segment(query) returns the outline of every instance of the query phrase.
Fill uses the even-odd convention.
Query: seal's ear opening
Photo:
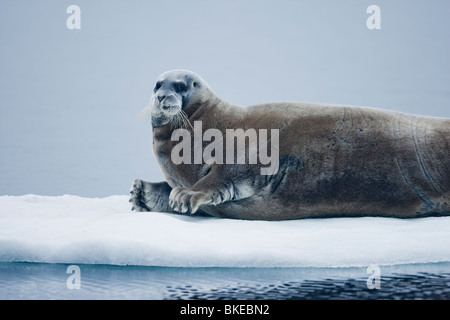
[[[193,83],[193,87],[197,87],[198,83],[194,81]]]

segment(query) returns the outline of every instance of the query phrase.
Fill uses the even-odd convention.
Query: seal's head
[[[191,71],[183,70],[172,70],[161,74],[157,79],[149,105],[144,109],[146,113],[150,113],[153,127],[162,126],[171,123],[181,124],[188,123],[185,108],[194,104],[201,104],[205,99],[211,95],[212,91],[206,82],[199,76]]]

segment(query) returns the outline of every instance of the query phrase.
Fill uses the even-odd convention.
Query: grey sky
[[[33,193],[47,195],[72,194],[95,197],[113,194],[126,194],[134,177],[157,181],[164,179],[151,151],[151,126],[137,119],[137,113],[148,103],[155,78],[164,71],[178,68],[189,69],[201,75],[224,100],[241,105],[283,100],[372,106],[425,115],[450,117],[450,48],[450,1],[361,1],[357,0],[337,1],[199,1],[23,1],[1,0],[0,9],[0,194],[20,194]],[[368,30],[366,26],[366,7],[376,3],[381,9],[381,30]],[[81,10],[81,30],[67,30],[67,6],[77,4]]]

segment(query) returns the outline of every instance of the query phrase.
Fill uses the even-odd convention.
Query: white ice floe
[[[273,222],[257,221],[246,221],[182,216],[164,213],[131,213],[127,196],[112,196],[104,198],[85,198],[68,195],[53,197],[25,195],[23,196],[0,196],[0,261],[18,261],[56,263],[99,264],[190,267],[337,267],[366,266],[371,264],[388,265],[450,261],[450,217],[437,217],[407,220],[387,218],[349,218],[315,219]]]

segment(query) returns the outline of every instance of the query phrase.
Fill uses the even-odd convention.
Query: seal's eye
[[[161,83],[159,82],[157,82],[155,88],[154,87],[154,92],[155,92],[161,87]]]
[[[176,83],[175,86],[175,90],[178,92],[183,92],[187,90],[187,88],[185,84],[183,83]]]

